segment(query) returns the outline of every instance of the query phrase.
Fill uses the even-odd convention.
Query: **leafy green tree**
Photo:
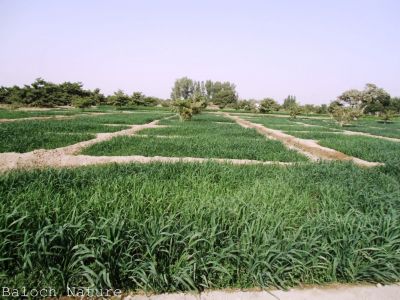
[[[171,99],[174,100],[186,100],[190,99],[193,95],[195,87],[195,84],[193,80],[188,78],[189,77],[183,77],[176,80],[172,89],[171,95]]]
[[[96,104],[100,105],[101,104],[105,104],[106,102],[106,97],[101,93],[99,88],[97,88],[93,90],[92,97],[95,103]]]
[[[191,107],[191,101],[189,100],[177,99],[179,100],[174,100],[172,103],[173,111],[177,112],[179,114],[180,120],[181,121],[190,121],[193,115],[193,111]]]
[[[235,106],[235,109],[239,109],[247,111],[256,111],[256,101],[254,100],[241,100],[237,102]]]
[[[16,104],[28,106],[53,107],[54,106],[68,105],[72,104],[72,100],[78,97],[90,97],[96,101],[104,101],[105,97],[101,94],[99,88],[92,91],[83,89],[83,84],[79,82],[66,82],[59,84],[48,82],[41,78],[37,78],[32,84],[21,87],[16,86],[10,87],[1,87],[1,101],[10,104]]]
[[[361,113],[370,112],[375,112],[379,111],[382,112],[386,110],[390,105],[390,96],[384,89],[378,88],[375,84],[367,83],[363,91],[361,91],[354,89],[346,91],[339,96],[336,101],[344,106],[348,106],[354,109],[361,111]]]
[[[260,103],[259,112],[262,113],[270,113],[274,111],[278,111],[279,109],[279,105],[274,99],[270,98],[264,98]]]
[[[221,90],[215,94],[212,100],[214,104],[219,106],[220,108],[224,108],[225,106],[229,104],[236,103],[238,99],[237,95],[233,90],[229,89],[223,89]]]
[[[392,97],[390,103],[390,109],[396,113],[400,114],[400,97]]]
[[[131,97],[129,103],[130,104],[132,105],[143,106],[145,105],[145,95],[142,94],[144,93],[138,92],[134,92]]]
[[[144,105],[147,106],[157,106],[162,100],[156,97],[148,96],[147,95],[144,99]]]
[[[353,107],[349,106],[337,105],[332,105],[330,110],[331,112],[332,117],[336,120],[338,124],[342,127],[345,125],[348,125],[354,120],[360,116],[361,112],[358,108]]]
[[[298,115],[300,115],[302,111],[301,107],[296,103],[290,105],[288,109],[290,117],[294,119],[296,119]]]
[[[395,116],[395,112],[393,110],[387,109],[383,111],[380,115],[380,116],[382,120],[382,122],[386,124],[390,122],[391,119]]]
[[[121,90],[119,90],[116,92],[111,96],[109,96],[108,101],[111,104],[118,107],[126,106],[129,102],[130,101],[130,97]]]
[[[328,106],[325,104],[321,104],[323,105],[316,106],[315,111],[318,114],[327,114],[328,112]]]
[[[288,96],[288,97],[284,99],[282,106],[282,107],[284,110],[288,110],[291,106],[296,105],[298,105],[296,99],[296,97],[291,95]]]
[[[86,97],[74,96],[72,99],[72,105],[77,108],[84,109],[90,107],[96,103],[94,99],[90,97]]]

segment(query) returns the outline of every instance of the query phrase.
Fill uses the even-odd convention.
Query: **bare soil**
[[[400,300],[400,285],[394,284],[385,286],[379,285],[338,285],[304,288],[305,289],[298,288],[287,291],[278,290],[262,291],[247,291],[235,290],[207,291],[199,294],[181,293],[172,294],[152,295],[147,296],[145,295],[125,296],[123,300],[340,300]]]

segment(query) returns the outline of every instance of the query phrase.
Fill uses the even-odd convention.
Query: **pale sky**
[[[295,95],[301,103],[327,103],[345,90],[352,88],[362,89],[365,83],[372,82],[385,89],[394,96],[400,96],[400,0],[381,0],[283,1],[223,1],[213,0],[192,1],[162,0],[122,1],[85,1],[0,0],[0,85],[28,84],[39,76],[51,82],[81,81],[87,89],[99,87],[106,95],[122,88],[125,92],[142,91],[147,95],[168,98],[175,78],[186,76],[198,80],[208,79],[234,82],[241,98],[257,98],[272,97],[280,102],[289,94]]]

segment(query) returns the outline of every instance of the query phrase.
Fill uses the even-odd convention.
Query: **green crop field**
[[[400,123],[398,119],[385,125],[372,118],[364,118],[346,127],[339,127],[330,119],[296,118],[238,114],[242,119],[304,139],[314,139],[321,145],[367,161],[385,163],[381,166],[364,168],[349,162],[333,161],[312,162],[302,153],[287,147],[279,140],[269,139],[252,128],[244,128],[225,115],[206,112],[196,116],[190,121],[182,122],[169,111],[152,109],[124,112],[113,109],[99,108],[110,114],[78,115],[71,119],[22,120],[0,124],[1,152],[16,152],[23,153],[37,149],[52,149],[95,138],[98,133],[115,133],[132,125],[141,125],[160,120],[157,124],[130,135],[116,136],[83,149],[75,157],[87,158],[141,155],[146,156],[245,159],[271,161],[271,165],[237,165],[210,161],[203,163],[133,163],[84,166],[77,165],[73,168],[42,168],[38,166],[3,171],[0,176],[0,283],[4,286],[51,286],[61,292],[68,286],[88,286],[117,288],[126,291],[147,291],[154,292],[200,290],[222,288],[287,288],[300,285],[333,283],[398,282],[400,278],[400,143],[372,137],[343,135],[343,130],[395,137]],[[273,162],[291,162],[295,164],[281,166]],[[8,117],[21,117],[9,112]]]

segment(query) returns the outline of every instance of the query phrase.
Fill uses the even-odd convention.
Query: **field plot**
[[[65,116],[78,114],[83,113],[82,111],[78,110],[74,110],[70,109],[66,110],[59,109],[49,110],[27,111],[23,110],[17,110],[1,109],[0,107],[0,119],[17,119],[21,118],[42,117],[49,117],[58,115],[62,115]]]
[[[259,123],[269,128],[276,129],[293,136],[303,139],[308,139],[317,141],[321,145],[339,151],[351,156],[370,161],[389,163],[399,160],[400,152],[400,139],[396,142],[396,130],[400,127],[400,123],[397,119],[393,123],[385,124],[378,123],[376,120],[361,120],[350,126],[341,127],[335,124],[333,120],[320,120],[304,118],[300,118],[295,120],[270,117],[254,117],[246,118],[252,122]],[[381,138],[393,138],[394,141],[382,140]],[[356,135],[364,133],[371,134],[374,136]]]
[[[400,280],[400,183],[383,169],[362,169],[346,163],[307,164],[286,168],[275,166],[238,166],[214,164],[181,164],[120,165],[71,169],[13,172],[0,176],[0,257],[0,281],[4,286],[20,284],[35,286],[48,285],[62,290],[67,286],[107,286],[126,290],[169,291],[235,287],[287,287],[299,284],[318,284],[332,282],[394,282]]]
[[[348,131],[364,133],[380,136],[400,139],[400,120],[398,117],[389,123],[386,124],[379,122],[375,119],[370,119],[366,118],[358,121],[352,124],[347,126],[341,127],[332,120],[301,119],[299,122],[312,125],[321,126],[322,128],[326,128],[335,129],[341,131]]]
[[[96,144],[84,150],[82,154],[97,155],[108,155],[112,156],[131,155],[158,156],[216,158],[241,159],[245,159],[269,161],[281,161],[285,162],[294,161],[307,161],[305,157],[292,150],[287,149],[278,141],[267,140],[253,129],[246,129],[241,127],[225,117],[205,114],[205,115],[196,116],[191,122],[183,123],[176,118],[162,121],[158,124],[163,125],[167,125],[171,127],[142,130],[137,136],[123,136],[114,138],[110,141],[102,143]]]
[[[131,113],[129,114],[109,114],[105,115],[77,116],[72,119],[64,120],[25,120],[16,122],[4,123],[0,123],[0,138],[2,142],[0,145],[0,152],[27,152],[38,149],[51,149],[65,146],[94,138],[96,133],[102,133],[113,132],[128,128],[126,125],[131,124],[143,124],[159,118],[166,114]],[[118,126],[108,126],[110,123]]]

